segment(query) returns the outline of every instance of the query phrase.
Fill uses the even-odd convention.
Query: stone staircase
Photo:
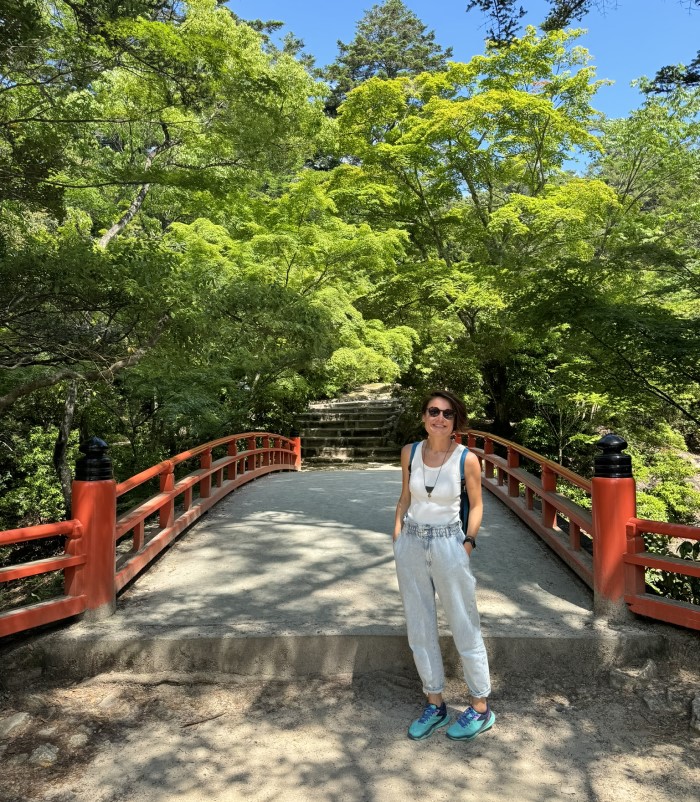
[[[396,426],[401,410],[401,402],[390,397],[323,402],[311,404],[308,411],[301,416],[298,423],[302,440],[302,459],[306,462],[316,463],[343,462],[398,462],[400,446],[396,441]]]

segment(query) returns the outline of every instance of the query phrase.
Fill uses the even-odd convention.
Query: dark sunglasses
[[[428,415],[433,418],[438,417],[442,413],[445,420],[450,420],[454,419],[455,415],[455,411],[451,409],[446,409],[444,410],[434,406],[427,408]]]

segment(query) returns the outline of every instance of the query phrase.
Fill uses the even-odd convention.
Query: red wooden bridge
[[[26,605],[0,614],[0,636],[8,636],[81,615],[88,620],[105,617],[115,611],[120,592],[187,528],[234,489],[271,472],[300,470],[301,466],[301,439],[263,432],[247,432],[228,436],[174,456],[119,484],[112,479],[106,444],[94,437],[84,448],[86,455],[78,463],[73,490],[73,518],[69,521],[0,532],[0,547],[39,539],[61,537],[66,541],[63,555],[0,568],[0,583],[57,571],[64,572],[64,594],[50,600]],[[644,620],[661,621],[700,631],[700,606],[650,594],[644,582],[647,567],[690,577],[700,577],[700,564],[691,560],[647,552],[643,535],[649,532],[669,539],[700,540],[700,529],[640,519],[635,516],[635,485],[623,439],[610,435],[603,439],[594,477],[590,481],[517,444],[481,431],[470,430],[465,437],[483,465],[482,485],[520,517],[593,591],[594,612],[605,619],[620,620],[633,614]],[[128,494],[142,493],[156,480],[159,486],[155,493],[129,507]],[[581,490],[590,503],[575,503],[566,488]]]

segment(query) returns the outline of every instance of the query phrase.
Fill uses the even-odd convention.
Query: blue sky
[[[700,47],[700,9],[688,11],[688,0],[609,0],[605,14],[595,10],[585,17],[582,26],[589,30],[579,42],[592,53],[599,77],[614,80],[614,85],[600,90],[593,105],[610,116],[624,116],[642,102],[639,93],[628,84],[641,75],[653,76],[659,66],[691,61]],[[284,2],[280,0],[230,0],[228,4],[234,12],[246,19],[274,19],[284,21],[287,29],[301,38],[320,67],[331,62],[337,57],[337,39],[347,43],[354,38],[356,24],[368,9],[380,0],[305,0],[301,2]],[[486,20],[479,11],[465,12],[467,0],[404,0],[405,5],[418,15],[427,27],[435,31],[437,42],[444,47],[452,46],[454,59],[466,61],[474,55],[483,52]],[[543,18],[549,6],[544,0],[522,0],[531,12],[524,22],[535,24]]]

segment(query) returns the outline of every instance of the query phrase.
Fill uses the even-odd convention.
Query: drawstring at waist
[[[461,525],[459,521],[446,525],[438,525],[422,524],[406,520],[403,526],[403,533],[412,535],[423,538],[448,537],[453,537],[461,532]]]

